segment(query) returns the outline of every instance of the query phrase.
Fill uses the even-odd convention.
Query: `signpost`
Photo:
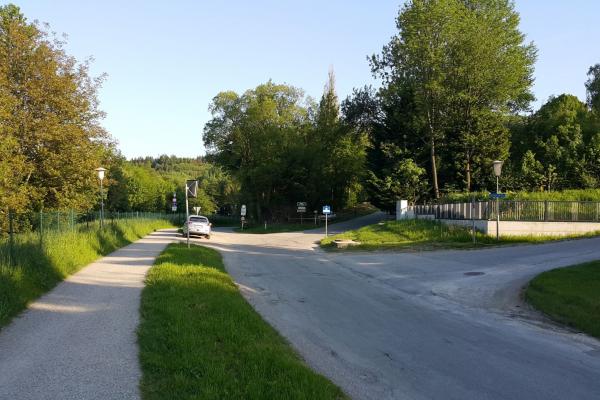
[[[243,231],[244,226],[245,218],[247,212],[246,207],[246,205],[242,205],[241,208],[240,212],[241,218],[241,230]]]
[[[303,215],[306,211],[307,203],[305,202],[297,202],[297,212],[300,213],[301,225],[303,222]]]
[[[177,206],[176,193],[173,194],[172,205],[172,212],[177,212]]]
[[[198,180],[187,180],[185,185],[186,205],[186,220],[185,224],[187,233],[187,244],[188,248],[190,247],[189,238],[190,240],[189,229],[189,205],[188,196],[193,198],[197,197]]]
[[[323,206],[322,212],[325,216],[325,235],[327,238],[328,234],[328,215],[331,214],[331,207],[328,205],[324,205],[326,206]]]

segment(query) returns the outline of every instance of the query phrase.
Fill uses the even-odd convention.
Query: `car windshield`
[[[192,216],[188,218],[191,223],[207,223],[209,222],[207,218],[206,217],[198,216]]]

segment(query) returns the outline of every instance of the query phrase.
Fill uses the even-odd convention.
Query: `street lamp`
[[[493,163],[493,171],[496,178],[496,212],[497,216],[496,235],[496,239],[499,240],[499,229],[500,215],[499,193],[499,177],[501,176],[503,161],[495,160]]]
[[[103,219],[104,221],[104,212],[103,191],[103,180],[105,176],[106,169],[101,167],[100,167],[95,169],[95,170],[100,181],[100,196],[101,202],[100,223],[100,227],[103,228],[104,224]]]

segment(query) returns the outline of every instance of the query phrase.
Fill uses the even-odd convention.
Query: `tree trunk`
[[[471,158],[467,157],[466,166],[466,189],[469,194],[471,191],[471,166],[470,159]]]
[[[436,200],[440,198],[438,183],[437,168],[436,164],[435,145],[435,140],[433,135],[432,133],[430,145],[432,171],[433,187]]]

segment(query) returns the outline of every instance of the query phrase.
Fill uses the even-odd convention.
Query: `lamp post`
[[[496,223],[497,221],[496,228],[496,239],[499,240],[499,230],[500,214],[499,193],[499,177],[501,176],[503,161],[497,160],[493,162],[493,171],[496,178],[496,213],[497,218]]]
[[[106,169],[101,167],[95,169],[95,170],[100,181],[100,197],[101,201],[100,220],[100,227],[103,228],[104,226],[104,212],[103,191],[103,180],[105,176],[105,173]]]

